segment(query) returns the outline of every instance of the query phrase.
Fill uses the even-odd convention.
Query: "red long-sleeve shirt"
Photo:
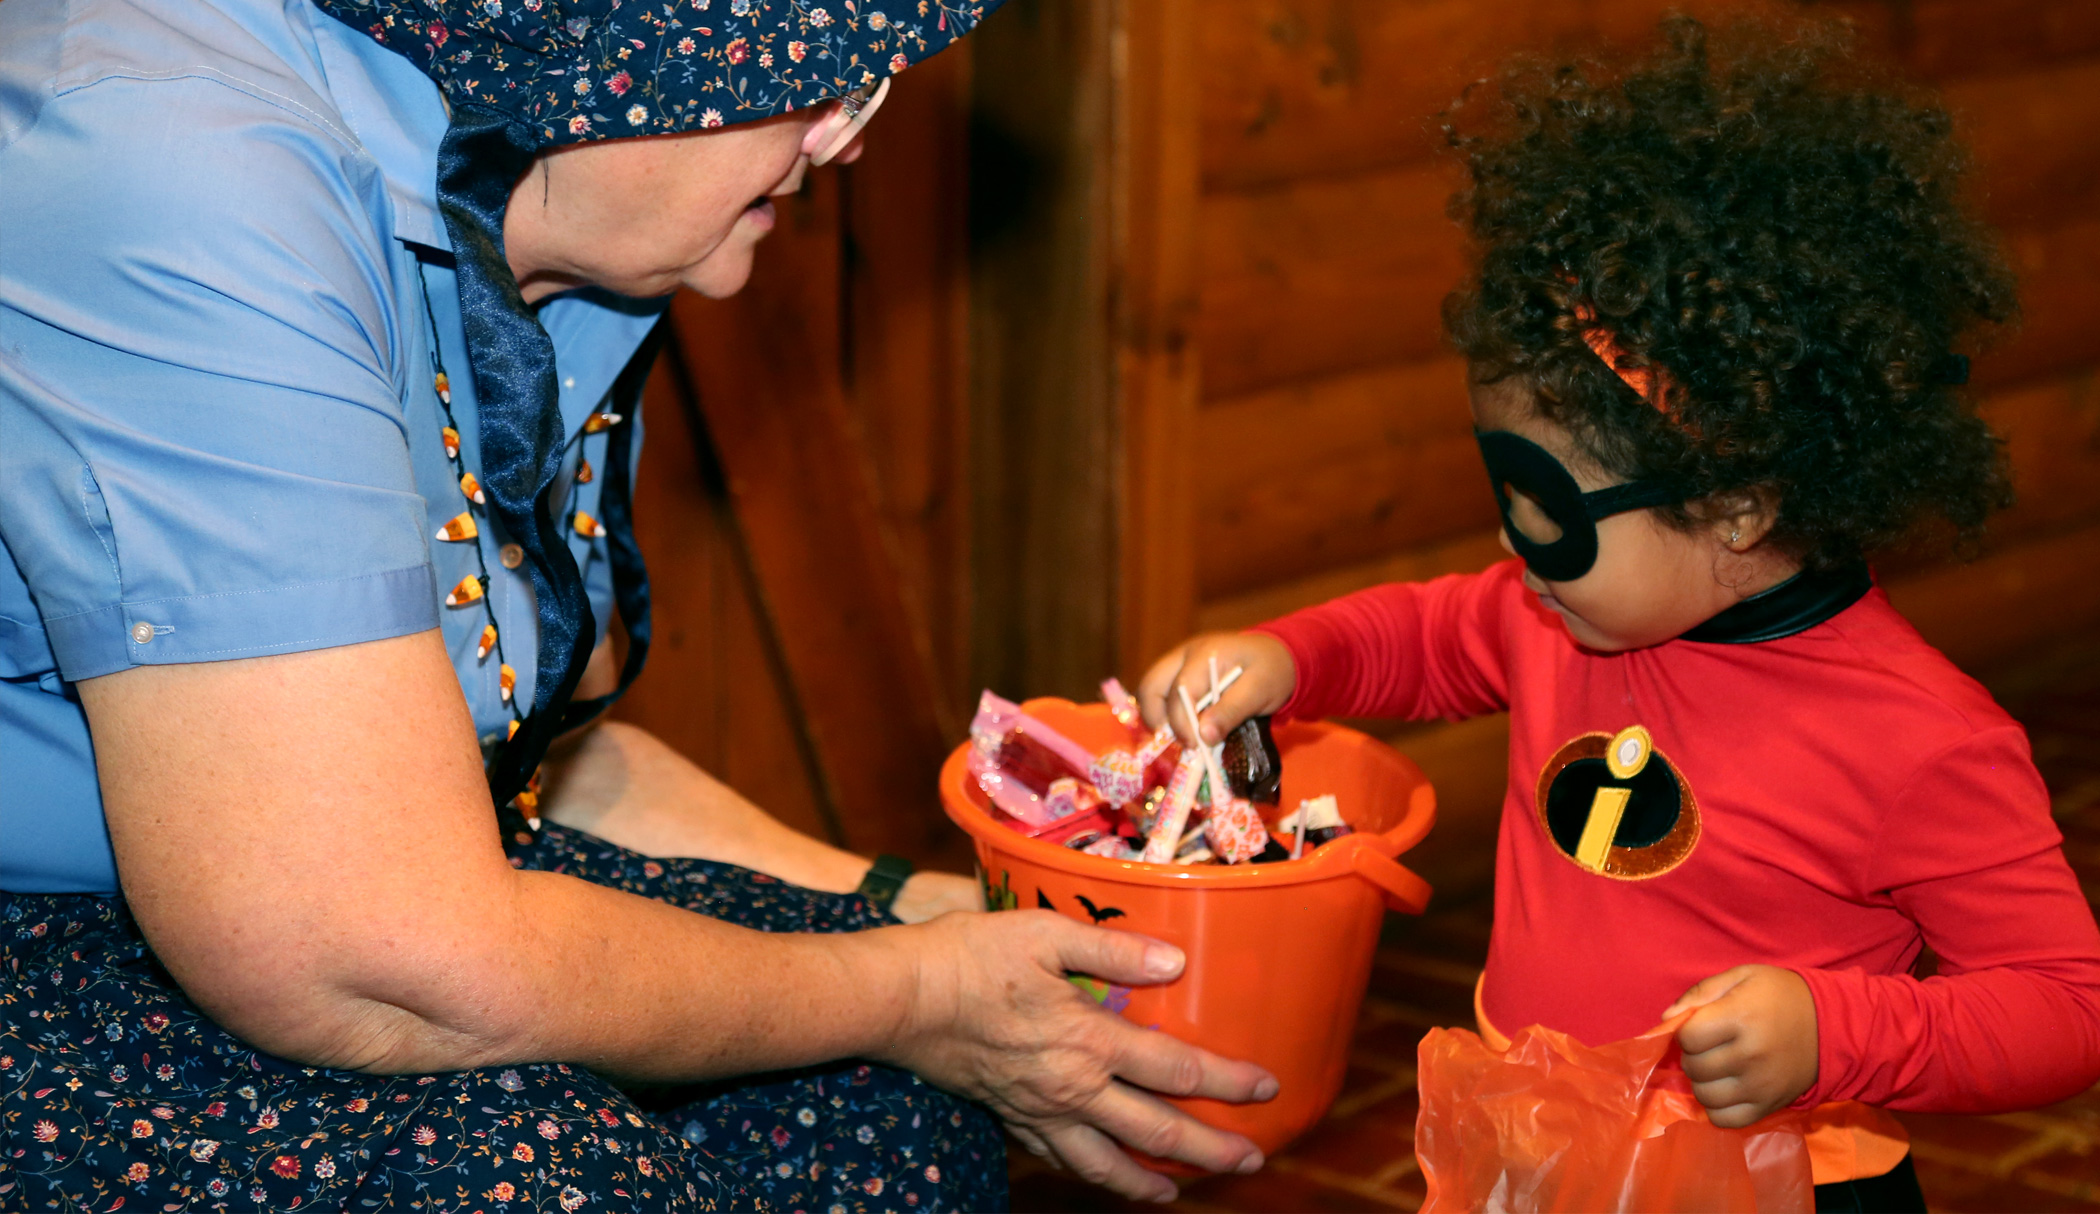
[[[1693,983],[1739,964],[1764,963],[1800,972],[1815,996],[1819,1076],[1797,1107],[1850,1099],[1908,1111],[1985,1112],[2041,1106],[2100,1080],[2100,930],[2065,859],[2024,731],[1976,684],[1926,643],[1878,591],[1796,636],[1746,645],[1678,641],[1615,655],[1584,650],[1520,582],[1521,565],[1511,561],[1480,574],[1374,588],[1262,625],[1294,654],[1298,688],[1283,714],[1453,718],[1510,710],[1509,790],[1500,827],[1494,929],[1481,998],[1489,1022],[1508,1029],[1542,1023],[1597,1045],[1643,1032]],[[1578,859],[1577,837],[1600,779],[1601,759],[1557,794],[1550,771],[1602,753],[1608,739],[1635,724],[1648,730],[1659,765],[1630,805],[1607,864]],[[1927,943],[1939,957],[1938,975],[1920,981],[1909,973]],[[1678,776],[1674,818],[1667,776]]]

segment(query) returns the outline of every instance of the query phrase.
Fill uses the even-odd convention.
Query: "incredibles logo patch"
[[[1695,848],[1701,828],[1694,794],[1680,772],[1658,751],[1646,730],[1635,724],[1613,736],[1595,732],[1577,737],[1560,748],[1541,773],[1535,798],[1540,822],[1560,851],[1578,866],[1607,877],[1632,880],[1656,877],[1680,865]]]

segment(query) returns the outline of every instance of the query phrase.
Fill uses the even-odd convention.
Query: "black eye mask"
[[[1636,480],[1585,494],[1563,464],[1541,446],[1515,434],[1501,431],[1475,432],[1512,547],[1534,573],[1547,581],[1572,582],[1590,572],[1599,553],[1595,522],[1632,510],[1680,503],[1685,497],[1676,485],[1655,479]],[[1561,536],[1547,544],[1530,539],[1512,518],[1511,489],[1532,498],[1559,529]]]

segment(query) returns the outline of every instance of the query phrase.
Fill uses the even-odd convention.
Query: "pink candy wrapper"
[[[1104,700],[1117,720],[1138,736],[1142,738],[1144,730],[1139,706],[1116,678],[1110,677],[1102,683],[1101,688]]]
[[[1149,762],[1120,749],[1098,756],[1024,712],[1020,707],[987,690],[981,695],[979,709],[969,729],[976,749],[994,759],[1005,772],[1038,793],[1047,793],[1049,785],[1066,774],[1090,782],[1110,804],[1122,804],[1140,797],[1146,789],[1145,774]]]
[[[1092,784],[1109,803],[1120,805],[1135,801],[1143,795],[1146,787],[1145,773],[1149,764],[1141,762],[1138,756],[1122,750],[1113,750],[1093,759],[1088,768],[1088,776]]]
[[[1231,864],[1244,863],[1260,853],[1269,843],[1269,834],[1258,811],[1251,802],[1229,794],[1222,802],[1213,804],[1205,824],[1205,839],[1211,851],[1218,859]]]
[[[1024,828],[1031,829],[1050,825],[1055,819],[1038,794],[999,768],[995,756],[973,747],[966,761],[966,767],[996,809],[1024,824]]]
[[[1201,753],[1191,751],[1183,755],[1166,787],[1166,795],[1140,858],[1146,863],[1171,863],[1194,804],[1196,788],[1204,776]]]
[[[1092,786],[1072,777],[1065,777],[1050,784],[1043,797],[1043,804],[1053,818],[1063,818],[1074,814],[1092,811],[1103,805],[1103,799]]]

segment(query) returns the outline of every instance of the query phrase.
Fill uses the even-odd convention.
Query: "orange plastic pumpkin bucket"
[[[1331,724],[1292,722],[1274,731],[1283,759],[1282,813],[1309,797],[1332,793],[1355,833],[1333,840],[1297,861],[1267,864],[1180,866],[1109,860],[1024,836],[998,823],[966,768],[967,743],[949,757],[940,778],[943,807],[972,838],[992,909],[1045,907],[1083,921],[1141,933],[1179,946],[1188,956],[1184,975],[1167,986],[1126,988],[1081,981],[1102,1004],[1145,1026],[1162,1030],[1220,1054],[1264,1065],[1280,1081],[1279,1095],[1263,1104],[1233,1105],[1202,1099],[1173,1100],[1202,1121],[1243,1134],[1271,1153],[1313,1126],[1333,1102],[1343,1081],[1348,1050],[1386,909],[1421,913],[1430,887],[1394,859],[1425,836],[1434,819],[1434,790],[1412,761],[1366,735]],[[1040,698],[1022,706],[1032,715],[1096,753],[1128,744],[1128,732],[1103,706]]]

